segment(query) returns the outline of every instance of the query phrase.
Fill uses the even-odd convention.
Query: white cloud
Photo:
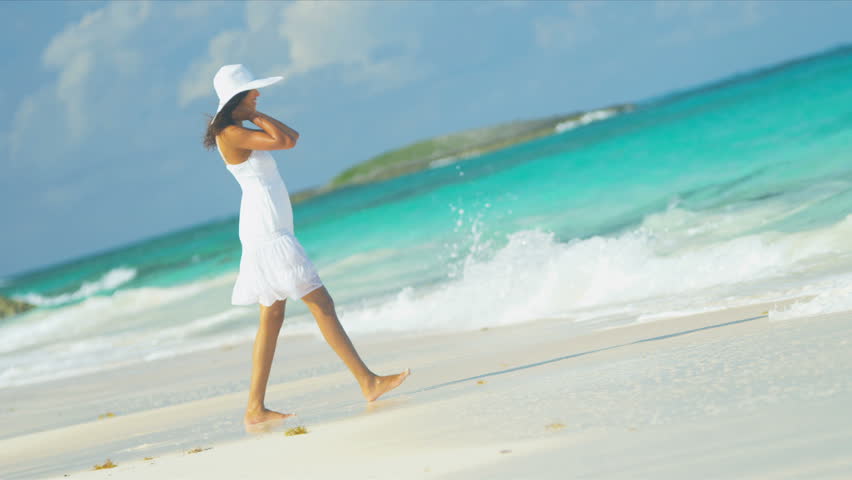
[[[316,69],[335,64],[345,65],[348,79],[370,83],[379,88],[389,88],[404,84],[420,75],[412,54],[419,48],[419,39],[413,31],[394,27],[397,22],[404,24],[408,23],[403,16],[392,15],[396,10],[384,4],[349,2],[324,3],[316,2],[298,2],[287,5],[283,13],[279,33],[289,44],[290,62],[285,73],[295,75],[304,74]],[[389,46],[395,51],[386,58],[378,58],[377,52]]]
[[[72,139],[80,139],[83,135],[84,131],[88,124],[84,110],[84,106],[86,95],[86,82],[93,68],[94,58],[93,52],[86,50],[82,50],[74,55],[69,57],[63,66],[56,84],[55,95],[66,107],[68,130]]]
[[[244,63],[256,76],[284,75],[286,81],[296,76],[303,76],[329,66],[343,67],[343,81],[362,83],[372,90],[397,87],[423,75],[427,69],[414,58],[420,46],[419,36],[416,31],[417,17],[405,9],[423,7],[418,5],[377,2],[313,2],[302,1],[285,3],[269,2],[248,2],[246,6],[246,24],[244,28],[221,32],[210,41],[207,54],[192,64],[180,85],[179,103],[183,106],[196,99],[213,95],[212,77],[221,65],[232,63]],[[265,70],[255,71],[254,66],[266,65]]]
[[[85,15],[79,23],[70,25],[64,30],[52,38],[42,55],[42,61],[45,67],[59,70],[61,76],[66,74],[66,70],[79,70],[81,63],[95,59],[115,68],[122,74],[135,73],[139,64],[139,53],[129,48],[128,40],[132,35],[149,17],[151,9],[151,2],[143,1],[133,2],[115,1],[97,10]],[[91,60],[80,60],[80,56],[89,56]],[[85,80],[85,74],[79,80]]]
[[[27,145],[27,139],[36,129],[36,121],[41,128],[49,121],[58,124],[56,143],[79,144],[91,127],[89,100],[94,96],[93,75],[97,70],[99,75],[129,75],[137,71],[141,62],[141,54],[128,47],[127,39],[149,16],[151,5],[147,2],[125,2],[119,1],[110,3],[83,16],[80,21],[70,24],[62,31],[51,38],[42,54],[42,63],[44,67],[58,72],[56,80],[23,97],[17,106],[12,127],[6,135],[10,158],[14,160]],[[60,122],[56,117],[56,112],[64,112],[64,118]]]
[[[283,20],[278,29],[281,37],[287,39],[289,44],[290,62],[288,73],[295,74],[303,74],[320,67],[337,63],[361,65],[368,64],[370,51],[381,44],[380,32],[369,29],[370,9],[362,9],[358,3],[334,3],[328,4],[308,2],[302,2],[287,6],[283,13]]]
[[[282,50],[284,46],[274,29],[274,20],[279,18],[282,5],[276,2],[261,2],[246,2],[246,25],[245,29],[226,30],[214,36],[209,42],[207,54],[190,65],[180,83],[178,91],[178,104],[183,107],[197,98],[205,98],[213,93],[212,79],[219,67],[225,64],[241,63],[246,65],[255,75],[260,77],[272,75],[270,70],[256,70],[255,65],[269,64],[268,51]]]
[[[8,157],[11,165],[19,164],[18,160],[20,153],[25,147],[24,135],[33,121],[37,108],[36,95],[28,95],[23,98],[19,104],[13,116],[12,129],[5,133],[5,142],[8,147]]]
[[[106,86],[120,82],[139,71],[142,60],[142,53],[130,47],[132,36],[147,20],[151,11],[151,3],[146,1],[132,2],[114,1],[86,14],[78,21],[71,23],[50,39],[41,56],[43,68],[57,72],[54,79],[37,87],[35,91],[23,95],[16,107],[11,128],[4,135],[11,162],[18,164],[17,158],[26,149],[39,149],[41,156],[40,168],[49,168],[51,155],[44,155],[48,150],[55,155],[81,144],[89,132]],[[43,142],[45,130],[51,132],[52,142]]]

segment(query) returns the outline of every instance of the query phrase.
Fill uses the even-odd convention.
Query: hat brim
[[[275,76],[259,79],[255,79],[243,85],[239,90],[235,92],[229,97],[220,101],[216,114],[214,115],[214,119],[225,105],[229,101],[236,95],[242,92],[271,85],[279,82],[283,80],[283,76]]]

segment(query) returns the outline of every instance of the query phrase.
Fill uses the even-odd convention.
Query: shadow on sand
[[[414,391],[408,392],[404,395],[412,395],[457,384],[532,368],[558,362],[569,359],[583,356],[642,343],[657,341],[694,333],[701,331],[724,327],[742,323],[748,322],[767,317],[767,314],[753,317],[692,329],[635,341],[567,355],[510,368],[446,382],[421,388]]]

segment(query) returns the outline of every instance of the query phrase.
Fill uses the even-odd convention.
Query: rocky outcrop
[[[15,315],[22,312],[35,308],[34,305],[21,301],[11,299],[0,296],[0,318],[3,318]]]

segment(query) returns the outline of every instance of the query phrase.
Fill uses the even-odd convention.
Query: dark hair
[[[236,124],[232,117],[232,112],[248,93],[248,90],[240,92],[229,100],[217,115],[213,116],[207,115],[207,128],[203,138],[203,146],[208,150],[216,145],[215,137],[227,126]],[[211,122],[214,118],[216,119]]]

